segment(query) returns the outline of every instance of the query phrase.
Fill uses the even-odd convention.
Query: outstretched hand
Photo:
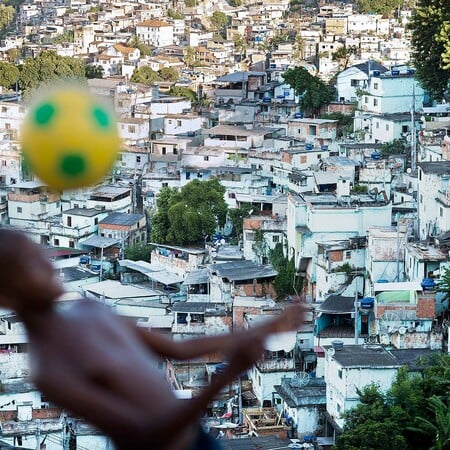
[[[2,288],[0,294],[0,306],[17,311],[24,319],[35,312],[48,309],[57,297],[63,293],[63,288],[54,273],[54,269],[39,247],[21,233],[8,230],[0,230],[0,268],[0,284]]]

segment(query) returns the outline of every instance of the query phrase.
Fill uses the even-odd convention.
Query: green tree
[[[103,78],[104,74],[104,70],[102,66],[93,64],[87,64],[85,70],[86,78],[91,79],[96,79]]]
[[[141,68],[135,69],[130,80],[131,82],[136,83],[140,83],[149,86],[160,80],[159,74],[148,66],[142,66]]]
[[[12,63],[16,63],[16,62],[19,58],[21,56],[21,52],[20,49],[16,48],[11,48],[7,50],[7,58],[8,62]]]
[[[447,0],[419,0],[417,7],[414,11],[409,26],[411,33],[411,41],[413,49],[412,56],[417,78],[425,90],[436,100],[441,100],[448,87],[450,76],[450,41],[448,31],[450,20],[450,11]]]
[[[228,23],[228,18],[227,16],[224,12],[220,11],[214,11],[211,17],[210,18],[212,24],[216,29],[221,30],[225,29]]]
[[[337,135],[339,138],[347,136],[352,133],[353,133],[354,127],[353,115],[345,114],[338,112],[328,113],[320,115],[322,119],[336,120],[338,121],[337,126]]]
[[[374,13],[381,14],[386,16],[391,15],[391,13],[404,3],[404,0],[356,0],[356,5],[361,13]]]
[[[0,62],[0,86],[5,88],[9,88],[17,82],[19,78],[19,72],[18,68],[14,65],[8,62]]]
[[[228,210],[228,217],[232,224],[232,230],[231,239],[234,244],[237,244],[242,237],[243,229],[243,224],[244,218],[249,216],[253,209],[252,203],[242,203],[239,208],[232,208]]]
[[[239,34],[235,34],[234,39],[234,44],[235,50],[239,55],[239,60],[242,61],[245,57],[246,56],[247,44],[245,37]]]
[[[180,191],[168,188],[162,188],[157,200],[157,210],[152,219],[151,238],[152,242],[168,243],[176,245],[182,245],[203,243],[205,235],[212,235],[218,226],[224,226],[227,211],[227,207],[224,197],[225,189],[216,178],[204,181],[194,180],[182,187]]]
[[[345,70],[348,66],[351,57],[357,54],[357,47],[355,46],[351,46],[347,47],[343,46],[338,49],[332,54],[332,60],[338,62],[340,71]]]
[[[180,20],[184,19],[184,16],[182,12],[178,10],[170,9],[170,7],[167,11],[167,16],[175,20]]]
[[[0,31],[5,28],[13,21],[14,17],[15,10],[13,6],[6,6],[3,4],[1,5],[0,6]]]
[[[172,86],[169,91],[169,94],[174,96],[183,97],[187,98],[194,105],[198,104],[198,98],[197,93],[193,90],[189,88],[181,86]]]
[[[53,44],[73,43],[74,41],[74,31],[72,30],[66,30],[61,34],[57,36],[53,39]]]
[[[179,78],[179,73],[175,68],[171,67],[164,67],[158,71],[159,78],[164,81],[170,81],[174,82],[178,80]]]
[[[185,48],[184,54],[184,58],[186,65],[190,68],[192,68],[194,65],[196,61],[195,56],[195,50],[191,47],[189,46]]]
[[[280,300],[284,300],[288,296],[293,294],[297,295],[301,291],[303,282],[302,278],[298,277],[296,271],[294,258],[289,259],[285,256],[283,247],[281,243],[277,243],[275,248],[269,251],[269,261],[278,273],[274,281],[274,288],[277,294],[277,298]]]
[[[406,149],[406,146],[404,141],[400,139],[394,139],[393,141],[382,144],[381,149],[381,154],[383,155],[387,155],[404,154]]]
[[[284,81],[292,87],[300,98],[299,104],[305,113],[314,114],[318,114],[321,108],[333,100],[335,95],[334,90],[321,80],[319,78],[312,75],[303,67],[296,67],[288,70],[283,75]]]
[[[130,40],[129,43],[130,47],[134,48],[139,49],[141,56],[149,56],[151,55],[153,50],[152,47],[147,44],[145,44],[135,33]]]
[[[19,83],[21,90],[27,92],[39,86],[40,84],[49,82],[56,79],[71,79],[69,78],[81,79],[85,77],[85,66],[83,61],[67,57],[60,56],[54,51],[47,50],[42,52],[37,56],[33,58],[26,58],[23,65],[19,67],[20,74],[19,77]]]
[[[445,269],[444,273],[442,275],[438,281],[436,285],[436,291],[445,294],[441,301],[448,301],[450,305],[450,269]]]
[[[149,262],[151,253],[153,246],[143,242],[138,242],[140,243],[133,244],[125,247],[125,258],[135,261],[140,261],[138,260]]]
[[[434,415],[434,422],[422,417],[418,417],[418,427],[412,430],[422,432],[425,434],[434,436],[434,444],[429,450],[450,450],[450,409],[448,405],[443,402],[441,398],[434,396],[429,399],[429,404],[428,409],[430,409]]]
[[[227,0],[230,6],[234,7],[238,7],[242,6],[244,2],[242,1],[244,0]]]

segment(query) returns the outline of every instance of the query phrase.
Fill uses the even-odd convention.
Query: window
[[[54,246],[59,246],[60,244],[59,239],[54,239]]]
[[[409,132],[409,126],[407,125],[403,125],[402,128],[402,133],[406,133]]]
[[[75,245],[74,241],[70,240],[72,241],[69,241],[69,246],[70,248],[74,248],[75,246]]]
[[[72,220],[71,216],[68,216],[67,219],[67,226],[70,227],[72,226]]]
[[[341,380],[342,378],[342,376],[343,374],[341,369],[339,369],[338,372],[338,376]]]
[[[366,95],[364,98],[364,102],[367,103],[368,103],[368,98]]]
[[[350,84],[351,82],[351,86],[355,87],[359,85],[359,80],[353,79],[351,79]]]
[[[168,183],[167,182],[163,182],[162,185],[162,187],[168,187]]]
[[[317,133],[317,129],[316,125],[310,125],[309,128],[309,135],[311,135],[315,136]]]
[[[141,161],[141,156],[136,156],[136,163],[140,163]]]
[[[373,105],[376,106],[378,105],[378,99],[373,99]]]
[[[17,207],[17,213],[22,213],[23,209],[22,211],[22,207]]]
[[[182,121],[181,120],[177,120],[177,127],[181,127],[182,125]]]
[[[129,125],[128,128],[128,132],[131,133],[135,133],[135,126],[133,125]]]
[[[379,126],[380,124],[377,120],[376,125],[376,129],[379,129]]]
[[[95,218],[94,221],[94,225],[98,225],[98,218]]]
[[[420,194],[420,202],[423,203],[423,196],[424,195]]]
[[[272,242],[274,243],[278,243],[279,241],[279,237],[278,235],[274,235],[272,238]]]
[[[176,155],[178,154],[178,150],[175,146],[173,149],[173,154]]]
[[[390,129],[389,124],[386,124],[386,128],[385,126],[386,131],[389,131],[389,127]]]
[[[209,156],[204,156],[204,161],[209,161]]]
[[[6,160],[2,160],[2,166],[6,166],[7,165],[7,161]]]
[[[341,406],[338,402],[337,404],[337,412],[340,412],[341,410]]]
[[[351,257],[351,251],[346,251],[345,254],[346,259],[350,259]]]
[[[444,208],[440,207],[440,217],[443,217],[443,209]]]
[[[162,147],[161,149],[162,155],[166,155],[166,147]]]
[[[378,88],[378,83],[374,83],[374,84],[373,86],[376,91]]]

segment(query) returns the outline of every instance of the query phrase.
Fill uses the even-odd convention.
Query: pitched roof
[[[127,54],[133,53],[135,50],[135,48],[129,47],[122,44],[117,44],[113,45],[113,46],[116,51]]]
[[[142,214],[138,214],[124,213],[116,212],[110,214],[98,224],[105,225],[105,224],[110,225],[116,225],[131,226],[139,222],[144,216]]]
[[[157,20],[147,20],[137,24],[137,26],[146,27],[160,28],[161,27],[168,27],[173,26],[165,22]]]

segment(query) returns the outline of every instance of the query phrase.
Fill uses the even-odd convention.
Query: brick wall
[[[428,294],[423,295],[419,295],[418,299],[417,312],[417,318],[434,318],[436,309],[435,304],[435,294],[433,293],[432,295]]]
[[[335,251],[330,251],[329,250],[328,255],[331,260],[331,261],[336,262],[343,261],[343,250],[337,250]]]

